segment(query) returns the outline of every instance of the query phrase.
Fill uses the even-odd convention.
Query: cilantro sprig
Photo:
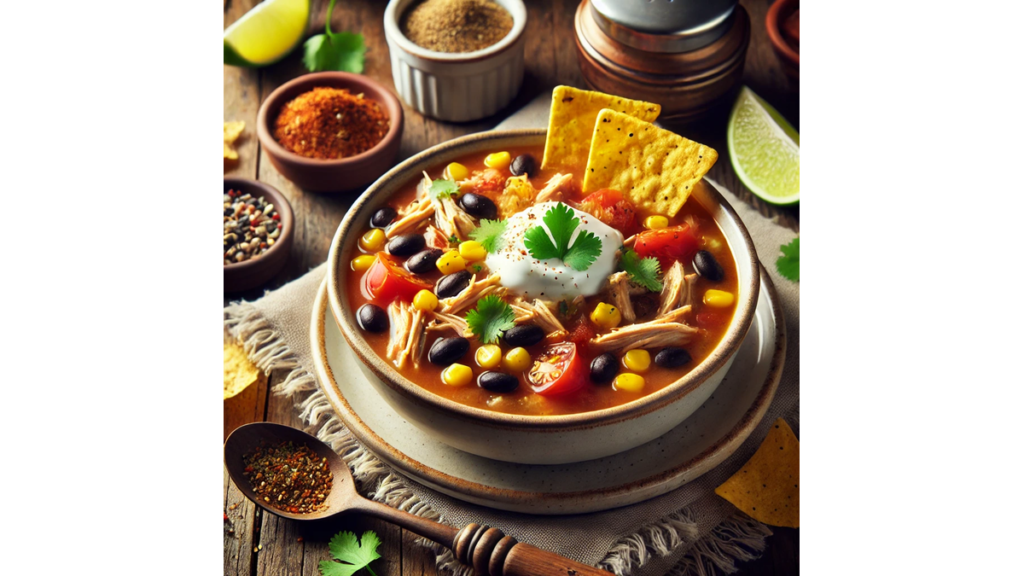
[[[479,300],[475,309],[468,312],[466,316],[466,320],[469,327],[483,344],[496,343],[503,333],[515,326],[515,314],[510,305],[504,301],[497,295],[491,294]]]
[[[432,197],[439,199],[446,197],[451,197],[458,194],[459,190],[459,186],[452,180],[440,179],[432,180],[432,181],[428,191]]]
[[[470,238],[480,243],[488,253],[494,253],[501,249],[502,243],[502,237],[507,225],[507,220],[497,220],[481,219],[480,226],[469,233]]]
[[[799,236],[788,244],[780,246],[780,250],[783,255],[776,260],[776,267],[779,273],[784,277],[795,282],[799,282],[800,277],[799,254]]]
[[[372,531],[364,532],[359,543],[355,534],[349,531],[344,531],[335,535],[329,542],[329,548],[332,555],[338,562],[324,560],[319,563],[320,572],[324,576],[351,576],[364,567],[372,576],[376,576],[368,564],[381,557],[377,550],[381,543],[377,534]]]
[[[366,49],[363,36],[357,33],[345,32],[332,33],[330,23],[335,0],[330,0],[326,18],[325,33],[312,36],[305,42],[303,62],[307,69],[312,72],[321,71],[344,71],[359,74],[363,72]]]
[[[620,269],[628,273],[632,282],[653,292],[659,292],[663,289],[663,284],[660,278],[661,273],[659,260],[657,258],[649,257],[641,259],[637,253],[632,249],[625,249],[620,260],[619,265]]]
[[[580,224],[580,220],[569,207],[561,202],[547,210],[542,219],[547,228],[536,226],[527,230],[524,236],[524,243],[531,256],[540,260],[555,258],[562,260],[566,265],[578,271],[587,270],[602,253],[601,240],[593,233],[585,230],[581,231],[570,245],[571,237]]]

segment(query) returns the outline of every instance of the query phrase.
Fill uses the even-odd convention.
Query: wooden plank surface
[[[318,576],[318,562],[329,558],[327,540],[343,528],[360,534],[368,528],[382,535],[382,558],[371,565],[378,576],[416,576],[437,574],[431,552],[414,544],[414,535],[375,520],[345,519],[314,525],[298,524],[259,512],[230,482],[225,475],[224,571],[226,576],[281,575]],[[296,216],[295,240],[287,267],[264,287],[244,293],[225,295],[225,302],[240,299],[251,300],[294,279],[326,260],[330,240],[356,194],[322,194],[302,191],[278,174],[260,149],[254,130],[259,103],[278,86],[306,72],[301,64],[301,49],[273,66],[258,71],[224,66],[224,120],[245,120],[247,129],[237,144],[240,161],[225,165],[225,174],[267,181],[288,197]],[[529,25],[526,34],[526,69],[523,88],[512,104],[495,116],[471,123],[450,124],[427,119],[405,106],[406,119],[399,159],[460,135],[490,129],[533,97],[560,83],[585,87],[577,64],[572,29],[577,0],[527,1]],[[751,17],[752,36],[745,63],[744,83],[768,101],[799,129],[799,88],[782,74],[763,25],[770,0],[741,0]],[[332,29],[362,32],[368,48],[364,73],[394,90],[383,26],[384,0],[351,0],[337,3],[332,20]],[[799,208],[777,208],[755,198],[737,179],[728,161],[725,140],[727,110],[686,128],[684,135],[715,147],[723,156],[709,174],[767,216],[777,217],[782,224],[799,231]],[[799,530],[776,529],[762,558],[741,566],[740,575],[790,575],[799,573]],[[295,411],[288,401],[270,394],[261,394],[253,410],[261,419],[302,428]],[[246,13],[258,0],[226,0],[224,18],[225,27]],[[323,30],[327,1],[314,0],[310,32]],[[270,386],[280,381],[283,374],[272,374]]]

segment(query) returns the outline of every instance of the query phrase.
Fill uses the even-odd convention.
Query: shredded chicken
[[[516,177],[511,177],[506,180],[504,190],[495,201],[498,208],[500,219],[506,219],[512,215],[521,211],[534,204],[537,193],[529,181],[526,175]]]
[[[623,271],[610,275],[608,280],[609,284],[609,291],[612,302],[615,306],[619,308],[622,319],[626,322],[632,323],[636,320],[636,316],[630,296],[630,285],[628,273]]]
[[[572,181],[573,177],[572,174],[562,174],[558,173],[553,176],[537,194],[535,200],[536,203],[552,201],[564,201],[567,193],[571,191]]]
[[[432,225],[428,225],[423,235],[425,240],[426,247],[431,248],[435,248],[445,250],[449,247],[449,242],[447,237],[443,236],[442,232]]]
[[[427,326],[427,331],[448,330],[452,330],[464,337],[469,337],[473,335],[465,319],[453,314],[448,314],[441,312],[434,312],[434,321]]]
[[[692,306],[696,303],[694,293],[695,286],[698,276],[697,274],[689,274],[684,277],[684,281],[686,285],[683,296],[680,300],[679,306]]]
[[[623,246],[632,248],[635,243],[637,236],[636,234],[633,235],[625,239],[623,243]]]
[[[676,261],[663,276],[663,289],[661,293],[660,303],[658,314],[663,315],[679,307],[692,306],[694,302],[693,290],[697,279],[697,274],[684,275],[682,264]]]
[[[444,197],[430,200],[435,206],[435,218],[439,229],[445,234],[446,239],[454,236],[460,240],[467,238],[469,233],[476,228],[474,221],[449,195]]]
[[[386,352],[387,357],[400,369],[405,368],[407,361],[411,358],[413,367],[418,368],[423,349],[425,316],[424,311],[415,308],[410,304],[400,301],[396,301],[388,306],[388,312],[390,323],[390,336]]]
[[[516,315],[517,322],[528,319],[532,320],[543,329],[549,338],[560,337],[566,335],[567,331],[545,302],[537,298],[531,302],[525,300],[521,298],[517,298],[511,305]]]
[[[444,313],[455,314],[467,309],[474,305],[478,299],[491,294],[505,295],[506,289],[500,283],[500,275],[493,274],[480,281],[476,281],[476,275],[472,276],[469,286],[457,295],[452,297],[440,300],[440,311]]]
[[[471,177],[457,182],[461,192],[471,191],[477,193],[496,193],[501,191],[505,184],[505,178],[498,170],[489,168],[482,171],[475,171]]]
[[[423,200],[415,201],[409,205],[396,221],[389,226],[386,231],[386,237],[389,238],[409,232],[416,229],[422,222],[434,214],[435,208],[431,202]]]
[[[626,351],[638,348],[653,348],[667,346],[678,346],[687,344],[699,330],[680,321],[682,317],[690,312],[690,306],[684,306],[648,322],[628,325],[621,328],[614,329],[610,332],[593,338],[590,343],[595,349],[603,352],[612,351]]]

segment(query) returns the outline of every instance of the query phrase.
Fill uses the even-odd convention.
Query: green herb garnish
[[[795,282],[799,282],[800,273],[799,258],[799,236],[787,245],[783,245],[779,248],[783,255],[776,260],[776,267],[779,273],[784,277]]]
[[[344,531],[335,535],[329,542],[329,548],[332,555],[338,562],[324,560],[319,563],[320,572],[324,576],[351,576],[364,567],[372,576],[376,576],[368,564],[381,557],[377,550],[381,543],[377,534],[371,530],[363,533],[360,544],[354,532]]]
[[[534,258],[541,260],[556,258],[560,259],[568,266],[579,271],[588,269],[602,252],[601,240],[590,231],[581,231],[570,246],[573,233],[579,226],[580,220],[569,207],[562,203],[558,203],[547,211],[542,219],[548,230],[540,226],[531,227],[524,235],[524,244]]]
[[[443,179],[432,180],[429,192],[433,198],[439,199],[447,197],[451,197],[457,195],[459,191],[459,186],[454,181]]]
[[[479,273],[483,270],[483,266],[479,264],[475,264],[471,266],[471,270],[475,273]]]
[[[501,249],[502,243],[502,237],[507,225],[507,220],[497,220],[481,219],[480,226],[469,233],[470,238],[480,243],[488,253],[494,253]]]
[[[649,257],[641,259],[637,253],[631,249],[626,249],[623,253],[619,263],[620,269],[627,272],[632,282],[653,292],[660,292],[663,287],[660,277],[660,263],[657,258]]]
[[[469,311],[466,316],[466,320],[469,327],[482,343],[487,344],[497,342],[501,335],[515,325],[515,314],[510,305],[503,301],[499,296],[492,294],[478,300],[476,309]]]
[[[456,246],[462,242],[458,237],[453,234],[454,235],[450,235],[448,239],[447,238],[448,242],[451,246]]]
[[[321,71],[344,71],[359,74],[363,72],[366,48],[362,34],[346,32],[332,33],[330,23],[335,0],[330,0],[326,16],[325,33],[312,36],[305,42],[303,62],[307,69],[312,72]]]

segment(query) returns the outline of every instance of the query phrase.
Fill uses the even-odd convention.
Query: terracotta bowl
[[[235,190],[250,194],[254,197],[261,197],[273,204],[280,217],[282,232],[275,244],[259,257],[245,261],[224,266],[224,292],[238,292],[257,287],[265,283],[283,268],[289,257],[294,236],[294,220],[292,208],[283,194],[274,188],[262,182],[239,178],[224,178],[224,194],[229,190]]]
[[[659,391],[618,407],[570,415],[532,416],[497,413],[460,404],[427,391],[374,352],[365,341],[348,304],[349,297],[344,276],[350,271],[349,262],[358,250],[357,241],[371,214],[384,205],[393,194],[421,176],[422,171],[447,163],[467,154],[524,146],[543,145],[546,128],[487,132],[461,137],[426,150],[396,166],[365,191],[347,213],[333,239],[329,255],[328,300],[334,318],[360,361],[359,366],[370,382],[399,415],[437,439],[459,449],[492,459],[533,464],[557,464],[589,460],[625,451],[663,435],[693,413],[708,399],[722,380],[752,322],[759,291],[759,265],[753,244],[742,222],[720,194],[707,184],[696,187],[692,199],[707,207],[723,231],[738,264],[739,290],[734,318],[719,346],[688,374]]]
[[[782,30],[783,25],[793,12],[799,9],[799,0],[777,0],[768,10],[766,18],[766,28],[773,48],[785,73],[795,79],[799,79],[799,58],[798,45],[794,46],[792,42]]]
[[[398,99],[380,83],[361,75],[339,72],[322,72],[304,75],[280,86],[268,96],[259,109],[257,120],[257,135],[273,166],[286,178],[305,190],[324,192],[346,191],[360,188],[373,181],[394,165],[399,149],[403,127],[403,111]],[[354,94],[362,93],[366,97],[379,103],[390,119],[390,128],[382,140],[374,147],[356,156],[335,160],[308,159],[286,149],[274,139],[272,125],[284,104],[315,87],[347,88]]]

